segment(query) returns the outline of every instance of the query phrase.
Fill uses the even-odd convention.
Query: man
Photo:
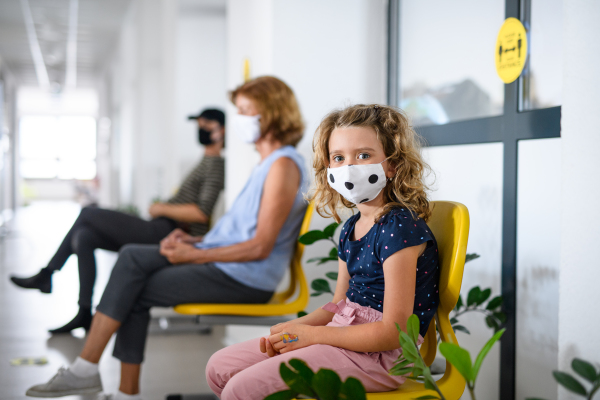
[[[84,208],[48,265],[37,274],[28,278],[11,277],[11,281],[22,288],[37,289],[44,293],[52,293],[52,274],[61,269],[71,254],[77,254],[80,282],[79,311],[75,317],[64,326],[49,331],[53,333],[67,333],[74,329],[82,327],[89,331],[92,318],[92,297],[96,274],[94,250],[98,248],[117,252],[125,244],[157,244],[172,231],[177,228],[182,228],[194,236],[202,236],[207,232],[210,216],[217,199],[224,186],[224,160],[220,154],[224,142],[225,126],[225,116],[222,111],[215,109],[206,109],[196,116],[188,117],[198,121],[198,140],[204,147],[204,155],[200,162],[187,176],[174,196],[166,202],[158,202],[151,205],[148,211],[152,218],[148,221],[121,212],[93,207]]]

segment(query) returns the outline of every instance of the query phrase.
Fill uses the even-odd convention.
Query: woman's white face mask
[[[382,164],[384,162],[373,164],[350,165],[334,168],[328,168],[327,171],[329,185],[340,194],[349,201],[355,204],[361,204],[375,199],[382,189],[386,186],[387,180]]]
[[[234,114],[229,125],[228,124],[228,129],[233,130],[236,135],[245,143],[254,143],[260,138],[261,134],[260,119],[260,115],[250,116],[243,115],[239,114]]]

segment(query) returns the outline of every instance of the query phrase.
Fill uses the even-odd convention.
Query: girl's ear
[[[396,174],[398,165],[397,164],[390,161],[388,161],[388,165],[386,173],[386,177],[389,178],[393,178]]]

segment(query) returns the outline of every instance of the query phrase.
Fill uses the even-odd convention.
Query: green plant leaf
[[[456,305],[454,309],[455,311],[459,311],[462,306],[463,308],[463,300],[462,295],[459,295],[459,297]]]
[[[349,377],[342,385],[340,390],[339,397],[340,399],[351,400],[366,400],[366,392],[364,387],[361,382],[357,378]]]
[[[304,394],[308,396],[312,396],[315,394],[310,387],[310,381],[306,381],[301,374],[290,369],[285,363],[281,363],[280,368],[280,373],[281,377],[291,390],[297,393]]]
[[[309,296],[314,297],[316,297],[321,295],[325,293],[326,292],[314,292]]]
[[[329,272],[325,274],[327,278],[331,279],[332,280],[337,281],[338,275],[338,273],[336,272]]]
[[[468,261],[469,262],[478,258],[480,258],[480,255],[475,253],[468,253],[470,254],[466,254],[465,259],[465,265]]]
[[[462,348],[455,344],[447,342],[442,342],[439,346],[440,353],[445,357],[447,361],[451,363],[458,370],[468,383],[473,381],[472,377],[473,375],[470,355],[468,351]]]
[[[319,278],[312,281],[311,286],[312,289],[319,292],[325,292],[332,293],[329,283],[326,279]]]
[[[477,305],[480,305],[484,303],[490,297],[491,293],[491,288],[488,288],[480,292],[479,297],[477,301]]]
[[[506,322],[507,318],[505,313],[500,311],[501,312],[496,312],[492,314],[500,321],[501,325],[502,324]]]
[[[466,333],[466,334],[470,334],[470,332],[467,328],[462,325],[452,325],[453,329],[456,333],[456,331],[460,331]]]
[[[503,301],[503,299],[501,295],[495,297],[490,300],[486,307],[486,309],[492,311],[496,309],[502,305]]]
[[[314,376],[312,380],[312,386],[318,397],[322,400],[338,400],[338,395],[340,391],[341,385],[341,381],[338,375],[334,371],[327,369],[320,369]]]
[[[480,296],[481,292],[480,286],[476,286],[471,289],[470,290],[467,297],[467,308],[476,304]]]
[[[394,367],[389,371],[390,375],[396,376],[400,376],[409,374],[413,372],[413,367],[408,367],[395,369],[395,367]]]
[[[410,361],[406,360],[407,359],[402,359],[402,361],[396,362],[398,363],[394,366],[397,367],[404,368],[410,364]]]
[[[426,389],[435,390],[436,388],[436,386],[435,381],[434,383],[432,379],[425,379],[424,384],[424,385]]]
[[[314,377],[314,373],[307,364],[303,361],[299,359],[290,359],[288,362],[291,367],[293,367],[306,382],[309,383],[311,382],[313,377]]]
[[[413,314],[408,318],[407,323],[407,333],[414,343],[417,343],[418,339],[419,331],[419,321],[418,317],[414,314]]]
[[[419,355],[417,348],[412,340],[405,332],[400,332],[400,341],[403,353],[406,359],[412,361],[410,362],[415,362]]]
[[[297,313],[297,317],[299,318],[304,316],[308,314],[304,311],[300,311]]]
[[[483,347],[477,356],[473,365],[473,383],[476,379],[483,361],[493,346],[500,338],[502,336],[506,329],[502,329],[494,334]]]
[[[572,369],[579,375],[584,378],[591,383],[594,383],[599,377],[594,366],[588,362],[579,358],[575,358],[572,362]]]
[[[338,249],[334,247],[334,248],[331,249],[329,253],[329,257],[332,258],[338,259]]]
[[[326,258],[322,258],[317,264],[317,265],[321,265],[328,262],[333,261],[338,261],[338,259],[336,256],[335,258],[325,257]]]
[[[328,238],[332,238],[335,232],[335,231],[339,225],[339,223],[335,222],[324,228],[323,232]]]
[[[453,325],[459,322],[457,318],[453,317],[450,319],[450,323]]]
[[[488,327],[492,328],[496,331],[499,329],[499,325],[497,321],[494,317],[490,316],[487,316],[485,320]]]
[[[291,390],[285,390],[283,391],[277,392],[270,395],[265,398],[264,400],[291,400],[296,398],[298,394],[298,393],[295,392]]]
[[[316,242],[316,241],[328,239],[328,236],[325,235],[323,231],[317,230],[312,230],[299,237],[298,241],[303,244],[306,245],[310,245]]]
[[[582,384],[569,374],[559,371],[553,371],[553,376],[557,382],[568,390],[584,396],[588,394],[585,389]]]

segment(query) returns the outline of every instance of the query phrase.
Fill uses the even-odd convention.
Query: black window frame
[[[501,292],[504,300],[503,309],[507,316],[507,320],[504,326],[506,330],[501,340],[500,359],[500,400],[511,400],[515,398],[516,366],[516,328],[517,282],[516,260],[517,244],[517,213],[518,141],[523,140],[557,138],[561,137],[561,106],[548,108],[520,111],[522,92],[527,84],[527,77],[525,73],[514,82],[505,85],[503,115],[452,122],[442,125],[416,127],[417,132],[426,139],[427,146],[440,146],[494,143],[503,143],[502,243],[501,282]],[[388,0],[388,57],[387,70],[388,76],[387,99],[389,105],[399,105],[400,71],[400,0]],[[505,0],[505,18],[530,18],[531,0]],[[528,69],[528,60],[524,72]]]

